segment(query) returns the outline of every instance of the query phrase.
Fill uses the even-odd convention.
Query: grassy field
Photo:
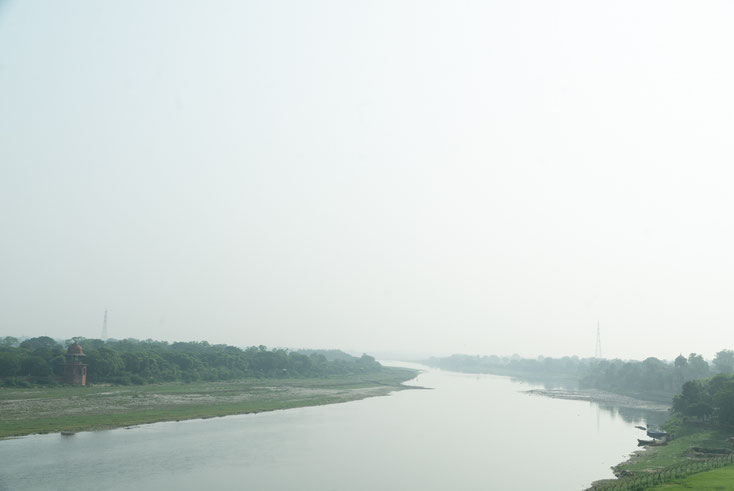
[[[728,466],[722,468],[691,475],[685,478],[677,479],[672,482],[648,488],[650,490],[664,490],[668,491],[679,490],[711,491],[734,490],[734,466]]]
[[[39,433],[94,430],[165,421],[213,417],[343,402],[388,394],[393,391],[411,388],[400,384],[418,375],[415,370],[387,367],[380,372],[363,375],[336,376],[324,378],[278,379],[252,379],[222,382],[171,383],[136,386],[101,386],[18,389],[0,388],[0,438]]]

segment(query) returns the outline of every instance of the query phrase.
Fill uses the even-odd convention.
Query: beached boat
[[[667,442],[653,439],[654,440],[644,440],[638,439],[638,446],[662,446],[667,445]]]
[[[648,431],[646,432],[648,436],[657,439],[662,439],[667,437],[667,432],[663,431],[646,430]]]

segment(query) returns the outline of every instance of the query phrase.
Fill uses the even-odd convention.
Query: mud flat
[[[102,386],[20,389],[0,388],[0,438],[26,435],[35,433],[72,432],[123,427],[156,422],[203,418],[345,402],[370,397],[386,395],[394,391],[416,388],[401,384],[416,376],[418,371],[404,368],[385,367],[380,372],[361,375],[333,376],[322,378],[280,379],[250,379],[221,382],[172,383],[137,386]]]
[[[533,389],[525,392],[530,394],[560,399],[577,400],[596,402],[602,404],[609,405],[654,411],[667,412],[670,408],[670,404],[666,404],[659,402],[644,400],[594,389],[582,390],[550,389]]]

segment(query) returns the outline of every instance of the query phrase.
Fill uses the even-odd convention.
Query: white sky
[[[721,348],[734,348],[734,62],[734,2],[654,1],[260,1],[0,1],[0,335],[100,336],[103,310],[110,308],[109,336],[284,346],[443,354],[593,355],[597,320],[601,322],[604,356],[641,358],[702,352],[708,359]]]

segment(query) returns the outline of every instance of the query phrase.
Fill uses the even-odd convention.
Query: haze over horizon
[[[732,158],[734,154],[734,65],[727,63],[734,40],[732,2],[633,1],[396,2],[194,1],[64,2],[0,1],[0,244],[0,336],[100,337],[104,308],[110,310],[109,335],[114,338],[202,340],[218,343],[423,354],[594,355],[597,320],[601,323],[604,357],[669,359],[696,351],[709,359],[722,348],[734,349],[734,204]]]

